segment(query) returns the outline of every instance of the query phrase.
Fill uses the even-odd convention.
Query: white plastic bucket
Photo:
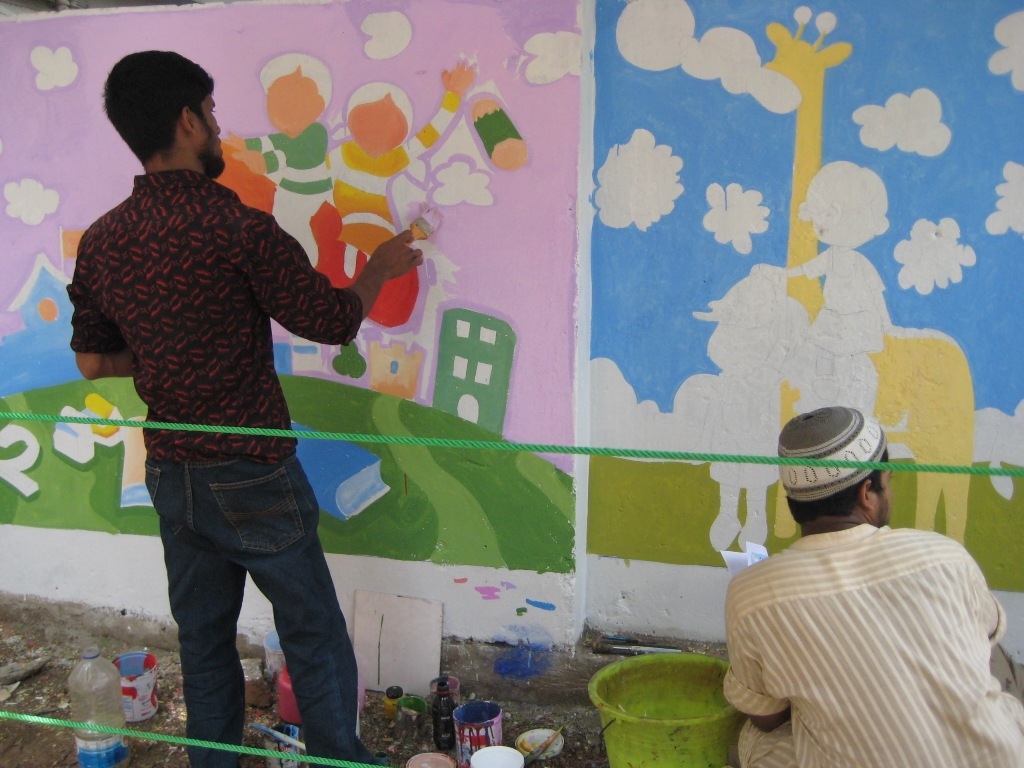
[[[471,756],[471,768],[523,768],[525,761],[524,755],[516,749],[500,745],[481,748]]]

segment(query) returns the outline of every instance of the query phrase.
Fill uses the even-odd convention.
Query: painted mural
[[[893,525],[939,530],[969,546],[995,588],[1024,591],[1024,488],[1012,478],[912,470],[919,465],[1020,466],[1024,427],[1024,360],[1018,295],[1024,275],[1024,150],[1019,140],[1024,111],[1024,6],[1017,2],[842,0],[812,7],[779,0],[722,3],[714,0],[597,0],[592,359],[593,425],[597,445],[731,455],[775,455],[778,430],[792,415],[830,404],[853,405],[877,417],[889,434],[892,458],[907,467],[896,475]],[[596,457],[591,466],[588,548],[591,553],[664,562],[722,565],[718,552],[753,542],[777,552],[798,533],[777,485],[776,467],[723,461],[675,463]]]
[[[3,209],[0,219],[0,411],[138,420],[146,415],[128,380],[81,381],[69,349],[71,308],[66,293],[83,228],[126,196],[139,166],[102,115],[102,84],[113,63],[132,50],[177,50],[212,73],[228,168],[221,180],[249,204],[272,212],[337,288],[352,284],[375,246],[422,215],[433,230],[421,269],[387,285],[355,344],[345,347],[314,344],[275,328],[275,354],[297,430],[557,444],[572,443],[577,179],[580,47],[576,2],[413,0],[270,3],[34,16],[0,25],[0,163]],[[572,571],[575,504],[568,460],[525,453],[306,439],[298,448],[324,510],[321,537],[330,552],[540,571]],[[141,432],[130,428],[21,420],[0,424],[0,523],[150,534],[158,529],[141,480]]]

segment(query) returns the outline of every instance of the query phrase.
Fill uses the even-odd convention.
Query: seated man
[[[726,697],[751,719],[741,731],[739,749],[742,768],[817,766],[858,768],[924,766],[1006,768],[1024,766],[1024,706],[1000,688],[989,667],[990,652],[1005,630],[1005,615],[972,557],[956,541],[932,532],[888,528],[892,495],[890,471],[782,464],[780,474],[793,516],[803,533],[792,546],[733,577],[725,603],[730,668],[724,684]],[[778,441],[780,457],[867,462],[888,461],[885,436],[880,426],[853,409],[832,406],[796,417],[785,426]]]

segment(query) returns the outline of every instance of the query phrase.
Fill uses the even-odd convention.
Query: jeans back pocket
[[[245,550],[259,552],[279,552],[304,536],[304,529],[299,508],[286,467],[279,467],[270,474],[233,483],[210,483],[210,489],[216,498],[222,513],[238,534],[242,546]]]

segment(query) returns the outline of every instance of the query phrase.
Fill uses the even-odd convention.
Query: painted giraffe
[[[870,355],[878,372],[878,391],[874,415],[887,427],[891,441],[906,445],[919,464],[971,464],[973,457],[974,403],[972,377],[963,352],[954,340],[935,331],[891,327],[886,334],[884,350]],[[765,32],[777,51],[766,67],[786,77],[798,87],[802,99],[796,113],[796,129],[788,243],[787,268],[799,267],[818,255],[819,242],[811,222],[799,219],[800,205],[805,201],[810,184],[822,166],[823,109],[826,71],[846,61],[854,50],[849,43],[841,42],[822,47],[826,36],[835,28],[835,18],[831,13],[818,16],[819,37],[812,43],[802,38],[812,13],[804,6],[796,12],[797,30],[792,34],[782,23],[769,23]],[[933,528],[940,497],[945,502],[946,534],[962,542],[967,518],[969,476],[918,472],[915,526],[924,529]],[[812,322],[825,302],[819,279],[789,278],[786,292],[802,304]],[[781,538],[790,538],[797,532],[783,493],[778,492],[774,532]],[[798,394],[788,382],[783,382],[780,400],[782,424],[794,415]]]

